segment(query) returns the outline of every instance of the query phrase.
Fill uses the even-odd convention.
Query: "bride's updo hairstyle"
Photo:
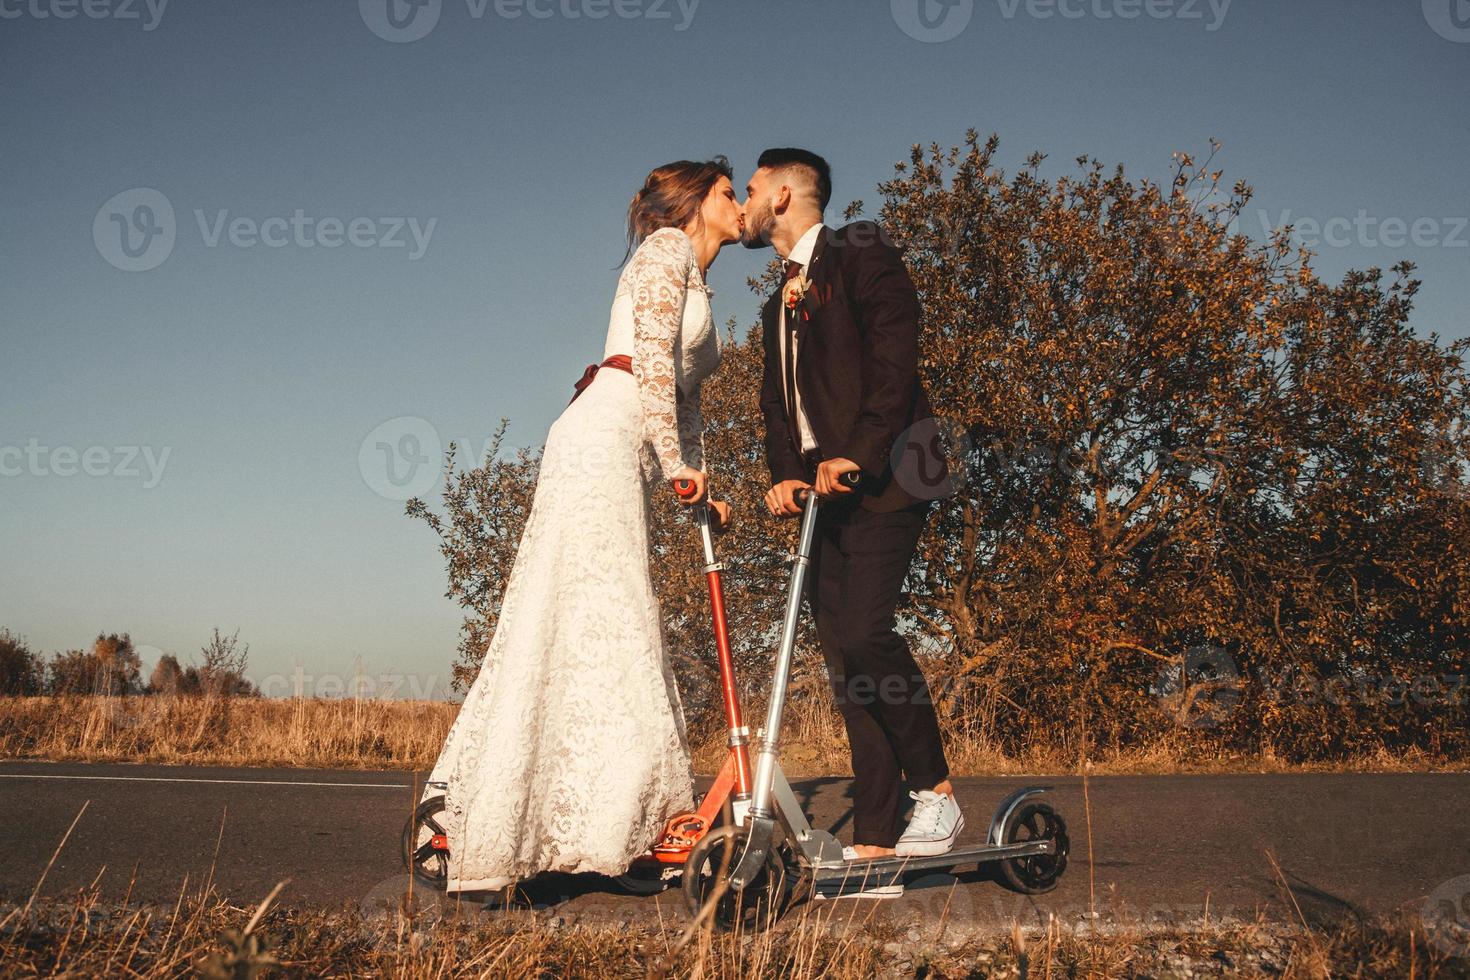
[[[668,227],[681,228],[699,215],[702,203],[721,176],[733,180],[733,171],[725,156],[717,156],[708,161],[677,161],[658,167],[649,173],[644,184],[634,195],[628,208],[627,227],[628,246],[624,261],[643,240],[657,230]]]

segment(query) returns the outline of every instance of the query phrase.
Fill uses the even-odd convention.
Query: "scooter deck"
[[[1031,856],[1056,854],[1056,842],[1048,838],[999,844],[1007,815],[1020,803],[1031,796],[1047,791],[1050,787],[1022,787],[1002,800],[991,822],[986,843],[953,848],[943,854],[927,856],[885,857],[851,861],[842,859],[842,846],[830,833],[813,828],[783,770],[778,763],[773,767],[772,793],[786,837],[799,849],[815,885],[827,894],[838,894],[895,883],[908,872],[970,864],[982,864]]]
[[[907,872],[938,868],[949,868],[966,864],[983,864],[1001,860],[1055,853],[1055,842],[1044,839],[1003,845],[982,845],[955,848],[943,854],[930,856],[884,857],[865,860],[826,862],[813,867],[813,879],[820,884],[849,882],[853,890],[891,883]]]

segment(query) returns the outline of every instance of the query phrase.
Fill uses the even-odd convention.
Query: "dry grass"
[[[1201,918],[1162,926],[1125,915],[1076,927],[1051,918],[1043,928],[1012,923],[1008,932],[950,919],[948,901],[937,920],[912,924],[880,917],[882,903],[800,903],[768,932],[750,935],[717,934],[686,917],[674,892],[647,900],[639,913],[601,911],[577,923],[562,910],[461,904],[411,885],[407,875],[388,902],[334,911],[274,905],[284,881],[252,909],[224,901],[208,883],[192,891],[187,883],[171,907],[103,904],[96,882],[67,898],[35,900],[71,831],[66,832],[27,902],[0,906],[0,976],[169,977],[379,976],[408,978],[517,977],[865,978],[870,977],[1274,977],[1317,980],[1332,977],[1470,978],[1464,936],[1442,934],[1408,911],[1372,919],[1346,918],[1331,926]],[[83,754],[126,748],[162,752],[168,761],[198,761],[201,754],[276,763],[289,747],[315,764],[367,763],[387,744],[406,754],[428,750],[407,732],[422,710],[446,729],[453,713],[449,706],[362,702],[241,702],[219,705],[159,702],[157,716],[95,717],[104,705],[31,699],[9,705],[6,739],[52,726],[51,744]],[[793,733],[805,745],[830,741],[830,720],[800,712],[792,717]],[[25,707],[25,728],[13,722]],[[260,733],[274,725],[274,740]]]
[[[5,976],[228,977],[274,976],[446,978],[455,977],[717,977],[864,978],[876,975],[910,977],[1257,977],[1324,978],[1329,976],[1443,978],[1470,977],[1470,960],[1453,957],[1411,916],[1345,922],[1329,930],[1291,929],[1262,922],[1208,923],[1192,928],[1067,931],[1056,925],[944,942],[893,930],[861,902],[799,907],[767,933],[729,936],[687,926],[687,916],[673,910],[667,897],[648,900],[648,914],[636,922],[570,924],[554,909],[494,909],[435,902],[333,912],[267,907],[274,893],[254,909],[231,906],[206,888],[167,907],[102,906],[93,891],[81,890],[73,899],[0,909],[0,970]]]
[[[0,698],[0,757],[82,761],[110,761],[237,766],[420,769],[432,766],[458,709],[453,703],[422,701],[176,697],[87,697]]]
[[[1413,772],[1466,769],[1470,759],[1432,757],[1421,752],[1390,752],[1385,750],[1333,762],[1299,762],[1273,754],[1205,754],[1187,732],[1144,746],[1121,749],[1091,746],[1087,772],[1098,775],[1251,772]],[[852,773],[848,742],[840,715],[828,700],[793,701],[786,710],[781,754],[783,767],[789,774],[802,776],[845,775]],[[1020,756],[1003,753],[981,733],[951,723],[943,726],[950,770],[957,775],[1005,775],[1076,774],[1080,766],[1075,755],[1056,747],[1060,739],[1037,739],[1035,748]],[[695,766],[700,773],[718,770],[726,750],[724,731],[719,729],[697,743]],[[764,704],[752,704],[746,710],[747,722],[753,729],[764,716]]]
[[[455,704],[425,701],[166,697],[73,697],[0,697],[0,758],[176,764],[425,770],[432,766],[458,709]],[[1126,750],[1092,749],[1089,771],[1096,774],[1323,771],[1421,771],[1465,768],[1469,760],[1384,751],[1334,763],[1303,764],[1273,755],[1207,755],[1184,736]],[[847,741],[840,717],[829,702],[798,700],[788,706],[782,753],[785,769],[794,776],[843,775],[851,772]],[[974,732],[951,729],[945,733],[951,768],[958,775],[1075,774],[1077,761],[1045,743],[1023,756],[1005,755]],[[711,773],[719,769],[725,749],[724,730],[693,731],[696,771]],[[762,704],[749,704],[746,713],[753,728],[764,714]]]

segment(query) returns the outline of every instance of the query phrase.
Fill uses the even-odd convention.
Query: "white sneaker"
[[[900,880],[891,884],[877,886],[859,891],[833,892],[829,894],[822,891],[820,885],[815,887],[812,896],[814,900],[831,900],[849,898],[891,899],[901,897],[904,893],[904,885]],[[843,859],[847,861],[863,860],[852,846],[843,846]],[[840,887],[835,883],[826,886],[829,890]]]
[[[952,795],[922,790],[908,794],[917,802],[910,822],[895,847],[896,855],[903,857],[933,856],[945,854],[952,849],[964,825],[964,819]]]

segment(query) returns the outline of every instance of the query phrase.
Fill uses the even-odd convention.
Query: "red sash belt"
[[[592,364],[587,367],[583,375],[574,385],[574,395],[570,401],[574,402],[592,381],[601,367],[610,367],[632,373],[631,360],[629,355],[618,354],[610,356],[601,364]]]
[[[609,357],[600,364],[590,364],[585,370],[583,375],[574,385],[574,394],[570,402],[574,402],[592,381],[600,368],[608,367],[632,373],[631,356],[623,354],[617,354]],[[676,387],[676,401],[681,403],[683,399],[683,392]]]

